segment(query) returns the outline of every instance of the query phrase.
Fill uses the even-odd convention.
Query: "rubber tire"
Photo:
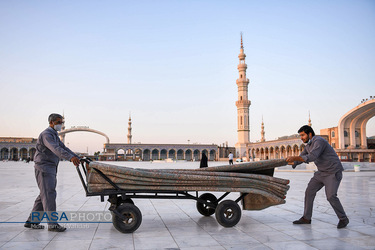
[[[121,199],[123,198],[119,198],[117,201],[117,206],[119,206],[124,203],[129,203],[134,205],[134,203],[132,199],[131,198],[127,198],[124,200]]]
[[[234,226],[240,221],[241,217],[241,209],[239,205],[234,201],[230,200],[225,200],[218,204],[218,205],[215,212],[215,217],[219,224],[225,227],[232,227]]]
[[[142,216],[141,212],[138,208],[138,207],[130,203],[124,203],[117,207],[116,209],[120,214],[124,215],[127,219],[126,221],[122,221],[115,213],[112,213],[112,221],[115,228],[119,231],[123,233],[132,233],[138,229],[141,224],[142,220]]]
[[[208,208],[205,204],[198,201],[197,200],[196,206],[199,213],[205,216],[209,216],[215,213],[215,209],[211,208]],[[209,193],[205,193],[199,196],[200,199],[208,201],[216,205],[217,205],[217,199],[213,194]]]
[[[132,199],[131,198],[127,198],[122,202],[125,203],[129,203],[134,205],[134,203]]]

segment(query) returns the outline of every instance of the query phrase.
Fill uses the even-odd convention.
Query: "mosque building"
[[[99,159],[103,161],[124,161],[128,160],[133,161],[175,161],[179,160],[192,161],[199,161],[204,153],[210,161],[218,160],[218,146],[214,144],[154,144],[132,143],[132,121],[130,115],[129,117],[128,126],[127,143],[105,143],[103,152],[100,155]]]

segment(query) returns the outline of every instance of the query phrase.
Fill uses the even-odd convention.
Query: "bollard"
[[[354,165],[354,171],[356,172],[360,172],[360,165]]]

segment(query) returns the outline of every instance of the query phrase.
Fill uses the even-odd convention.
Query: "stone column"
[[[357,148],[356,147],[356,141],[355,130],[355,126],[351,125],[350,128],[349,134],[350,138],[350,143],[348,147],[348,148],[353,149]]]
[[[361,146],[359,146],[363,149],[367,149],[368,148],[366,134],[366,126],[368,119],[366,119],[366,120],[362,122],[360,129],[360,132]]]

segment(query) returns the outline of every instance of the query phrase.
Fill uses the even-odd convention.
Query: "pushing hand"
[[[285,159],[288,163],[292,163],[296,161],[301,161],[301,158],[298,156],[290,156]],[[303,159],[302,160],[303,162]]]
[[[78,157],[73,157],[69,160],[77,167],[78,167],[80,163],[80,161]]]

